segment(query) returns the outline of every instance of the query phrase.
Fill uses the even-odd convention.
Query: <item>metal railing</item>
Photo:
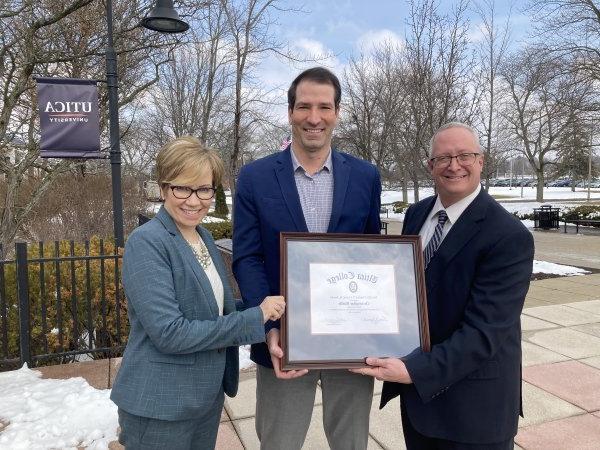
[[[74,241],[56,241],[52,246],[45,246],[43,242],[30,246],[22,242],[15,245],[15,259],[2,259],[3,251],[0,245],[0,371],[13,369],[24,363],[32,366],[54,362],[59,363],[85,359],[94,359],[120,355],[124,349],[128,327],[127,313],[121,285],[120,266],[122,256],[114,245],[108,253],[105,243],[100,238],[77,245]]]

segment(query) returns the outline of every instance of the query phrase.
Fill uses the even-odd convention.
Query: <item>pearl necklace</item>
[[[193,243],[186,239],[186,241],[190,247],[197,259],[203,269],[207,269],[211,265],[212,261],[211,257],[208,250],[199,235],[198,237],[198,243]]]

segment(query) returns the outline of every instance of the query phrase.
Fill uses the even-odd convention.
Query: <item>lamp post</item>
[[[590,142],[588,158],[588,167],[587,200],[588,204],[591,200],[591,191],[592,169],[593,152],[594,146],[594,121],[590,128]]]
[[[113,23],[112,0],[106,0],[106,9],[108,33],[106,53],[106,69],[109,115],[109,131],[113,211],[115,244],[119,247],[124,247],[123,214],[121,179],[121,162],[120,139],[118,108],[118,85],[117,58],[113,42]],[[184,32],[190,27],[187,23],[181,20],[174,9],[172,0],[158,0],[156,5],[146,18],[142,20],[141,25],[151,30],[168,33],[177,33]]]

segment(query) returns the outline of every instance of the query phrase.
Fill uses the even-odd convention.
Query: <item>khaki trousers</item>
[[[275,377],[274,370],[258,365],[257,373],[256,431],[263,450],[301,450],[310,424],[318,381],[320,381],[323,401],[323,424],[329,447],[334,450],[363,450],[367,448],[369,425],[369,417],[373,393],[374,379],[370,377],[354,374],[344,369],[312,370],[305,376],[289,380],[280,380]]]

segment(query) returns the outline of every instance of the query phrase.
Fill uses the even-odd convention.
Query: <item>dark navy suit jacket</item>
[[[381,406],[400,393],[413,427],[423,435],[465,443],[483,444],[504,441],[516,435],[521,404],[521,342],[520,315],[529,285],[534,253],[533,236],[523,225],[482,189],[450,230],[426,269],[427,299],[432,349],[430,353],[416,352],[406,358],[405,363],[414,383],[409,385],[384,382]],[[430,197],[410,207],[406,213],[403,234],[417,235],[437,199]]]
[[[239,176],[234,204],[233,271],[239,286],[244,302],[248,306],[257,306],[267,295],[280,295],[280,257],[279,232],[308,232],[295,182],[289,145],[285,150],[258,160],[243,167]],[[373,165],[357,158],[334,150],[332,156],[334,183],[332,210],[328,233],[349,233],[380,234],[380,205],[381,185],[379,173]],[[265,343],[252,345],[251,359],[262,366],[273,367]],[[265,331],[278,327],[278,323],[266,322]]]

